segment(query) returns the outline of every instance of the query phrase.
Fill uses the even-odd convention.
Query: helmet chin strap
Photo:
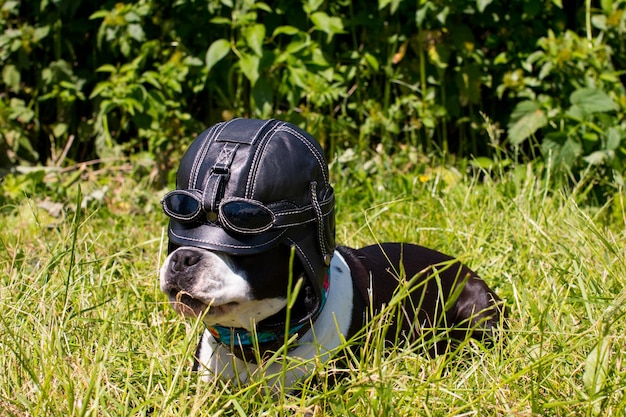
[[[325,304],[330,284],[330,279],[328,271],[323,284],[323,290],[315,311],[306,313],[305,318],[293,319],[289,323],[285,323],[284,316],[284,310],[262,321],[252,332],[242,328],[233,328],[216,325],[207,327],[207,329],[218,343],[226,347],[236,357],[247,362],[255,362],[257,357],[264,358],[266,354],[277,351],[284,345],[285,337],[290,338],[297,334],[298,336],[296,340],[303,336],[310,328],[321,312]],[[293,342],[287,349],[291,350],[299,345]],[[277,323],[271,323],[273,318],[278,319]],[[263,325],[265,320],[269,320],[269,324]]]

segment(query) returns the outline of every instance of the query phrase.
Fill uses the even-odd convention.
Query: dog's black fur
[[[401,243],[384,243],[357,249],[338,245],[337,250],[344,258],[350,268],[353,284],[353,294],[352,319],[346,339],[352,338],[368,325],[370,319],[387,307],[394,297],[401,297],[393,315],[385,318],[387,324],[386,339],[391,343],[397,343],[399,338],[411,341],[418,339],[426,342],[437,334],[438,340],[429,347],[430,354],[443,353],[450,343],[463,340],[469,335],[488,344],[492,342],[506,314],[501,300],[474,271],[453,258],[437,251],[413,244]],[[289,271],[291,251],[285,246],[277,246],[262,254],[230,257],[236,268],[247,272],[247,278],[254,292],[253,297],[258,300],[273,297],[287,297],[289,277],[301,277],[305,272],[299,262],[293,262],[293,270]],[[181,248],[170,261],[168,273],[177,283],[175,291],[189,292],[194,277],[198,275],[197,253]],[[310,286],[305,282],[291,311],[292,316],[304,315],[314,303]],[[284,322],[286,310],[271,318],[272,322]],[[270,324],[260,321],[259,327]],[[174,252],[175,246],[169,249]]]
[[[446,335],[429,348],[430,353],[443,353],[448,344],[464,340],[469,335],[488,344],[493,342],[503,319],[502,315],[506,314],[501,300],[474,271],[453,258],[431,249],[416,245],[403,243],[384,243],[355,250],[341,245],[338,249],[350,266],[354,283],[355,300],[350,334],[354,334],[367,325],[366,319],[358,320],[358,312],[373,308],[374,313],[379,312],[396,296],[400,295],[400,302],[393,317],[386,317],[389,326],[386,332],[386,340],[396,344],[399,335],[411,341],[419,338],[426,342],[442,330]],[[364,292],[362,288],[371,288],[371,292]]]

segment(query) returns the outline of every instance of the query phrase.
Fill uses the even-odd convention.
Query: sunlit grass
[[[562,192],[537,169],[521,166],[496,176],[461,175],[453,169],[416,164],[399,167],[380,161],[362,178],[335,164],[333,172],[338,201],[337,236],[339,243],[355,246],[393,240],[416,242],[457,256],[480,274],[506,300],[512,314],[506,336],[493,349],[484,349],[479,343],[469,342],[458,354],[433,358],[404,347],[384,351],[377,342],[375,328],[362,357],[352,357],[319,370],[297,395],[286,393],[278,398],[266,395],[260,382],[246,387],[201,382],[191,370],[191,358],[202,326],[176,316],[159,290],[157,271],[164,257],[164,219],[157,207],[162,193],[129,178],[110,188],[101,204],[81,204],[100,179],[95,178],[63,196],[49,195],[65,204],[65,210],[56,218],[36,205],[45,195],[21,199],[2,209],[0,239],[0,414],[17,416],[226,415],[390,416],[515,415],[623,415],[626,407],[625,322],[626,281],[624,215],[618,210],[608,207],[579,207],[574,193]]]

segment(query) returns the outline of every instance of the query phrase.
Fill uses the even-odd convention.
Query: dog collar
[[[248,361],[254,358],[254,348],[258,345],[259,351],[263,352],[266,351],[277,350],[283,344],[285,336],[284,328],[279,331],[264,331],[252,332],[242,328],[233,328],[216,325],[214,326],[207,326],[207,329],[218,343],[226,347],[236,356],[244,361]],[[323,309],[327,299],[330,283],[329,273],[327,272],[324,280],[320,306],[307,322],[292,326],[287,329],[288,338],[299,332],[301,337],[311,327],[312,323],[319,315]],[[297,346],[295,345],[290,348],[291,350]]]

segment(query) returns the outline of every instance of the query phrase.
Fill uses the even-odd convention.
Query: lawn
[[[519,165],[502,172],[484,173],[426,161],[410,153],[400,161],[376,155],[342,154],[331,166],[337,197],[337,241],[350,246],[393,240],[419,243],[459,257],[481,275],[509,305],[511,321],[501,343],[490,349],[470,341],[454,354],[430,358],[412,349],[381,350],[373,339],[361,358],[323,368],[296,394],[265,395],[258,382],[245,387],[203,382],[191,371],[191,358],[202,326],[176,316],[159,290],[157,271],[164,258],[166,218],[160,211],[159,200],[166,190],[156,188],[148,175],[128,166],[112,166],[104,170],[79,169],[66,172],[33,173],[5,179],[0,224],[0,414],[4,416],[109,416],[182,415],[266,416],[285,415],[328,416],[587,415],[616,416],[626,414],[626,268],[625,203],[619,198],[603,206],[582,203],[586,187],[563,187],[539,166]],[[328,373],[339,366],[350,371],[333,384]]]

